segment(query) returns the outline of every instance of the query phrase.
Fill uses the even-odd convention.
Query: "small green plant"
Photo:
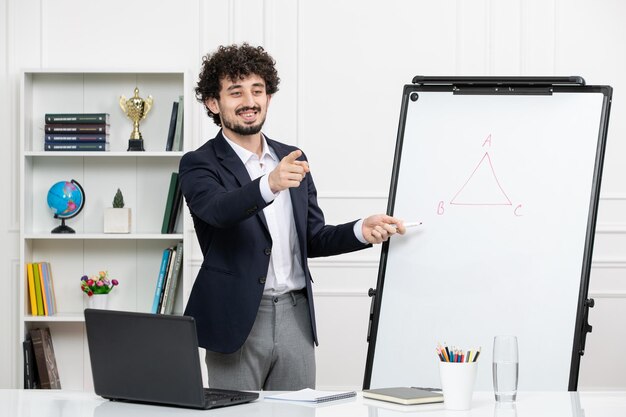
[[[124,201],[122,193],[120,189],[118,188],[113,200],[113,208],[123,208],[124,206]]]

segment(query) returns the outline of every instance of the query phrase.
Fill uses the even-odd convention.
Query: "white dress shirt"
[[[270,262],[265,284],[264,295],[278,295],[291,291],[305,288],[305,275],[300,261],[301,255],[295,225],[292,205],[289,192],[272,193],[269,184],[268,174],[281,162],[262,136],[262,153],[261,158],[225,137],[227,141],[243,162],[252,180],[261,177],[260,186],[261,193],[266,202],[274,202],[262,210],[273,242],[270,257]]]

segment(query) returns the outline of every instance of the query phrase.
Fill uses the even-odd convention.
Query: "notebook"
[[[314,403],[319,403],[343,399],[357,396],[355,391],[340,392],[334,391],[320,391],[307,388],[301,390],[279,394],[266,396],[264,398],[266,399],[279,400]]]
[[[91,309],[85,309],[85,319],[88,345],[95,392],[103,398],[114,400],[202,409],[207,409],[244,403],[258,399],[258,393],[208,388],[203,388],[195,323],[192,317]]]
[[[383,388],[363,390],[363,397],[373,399],[407,405],[432,403],[443,402],[443,394],[440,392],[412,387],[391,387],[389,388]]]

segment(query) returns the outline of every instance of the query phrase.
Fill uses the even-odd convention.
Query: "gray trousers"
[[[209,387],[214,388],[248,390],[270,390],[277,391],[315,388],[315,355],[307,299],[302,292],[293,292],[278,296],[263,296],[255,322],[245,344],[237,351],[228,355],[207,350],[205,359],[207,367]]]

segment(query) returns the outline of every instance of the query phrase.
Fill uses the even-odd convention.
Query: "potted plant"
[[[106,309],[108,304],[108,295],[115,286],[119,285],[119,281],[116,279],[110,279],[107,271],[101,271],[97,274],[90,277],[83,275],[80,283],[81,289],[88,297],[88,304],[90,308]]]
[[[118,188],[113,200],[112,208],[106,208],[104,214],[104,233],[130,233],[131,219],[131,213],[130,208],[124,208],[124,199],[121,190]]]

